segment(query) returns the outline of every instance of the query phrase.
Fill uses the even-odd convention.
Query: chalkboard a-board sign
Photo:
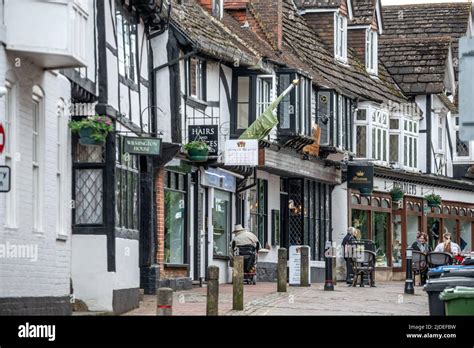
[[[202,140],[208,145],[209,149],[209,153],[212,155],[218,155],[218,125],[192,125],[188,127],[188,138],[190,142],[197,140]]]

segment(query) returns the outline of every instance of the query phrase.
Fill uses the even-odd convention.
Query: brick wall
[[[255,10],[253,15],[265,34],[268,40],[274,47],[276,49],[280,50],[282,46],[283,28],[283,0],[253,0],[251,3],[251,8]]]
[[[157,224],[157,261],[159,265],[160,269],[160,279],[186,277],[188,276],[187,268],[166,268],[165,265],[164,244],[165,236],[165,225],[164,227],[165,219],[164,192],[164,185],[165,169],[160,169],[157,173],[155,179],[156,202]]]
[[[310,26],[316,31],[319,36],[327,46],[332,53],[334,49],[334,12],[324,12],[322,13],[308,13],[304,15],[305,18]]]
[[[366,33],[366,29],[349,29],[348,32],[348,49],[350,49],[354,50],[357,56],[361,61],[364,65],[365,63],[365,53]]]

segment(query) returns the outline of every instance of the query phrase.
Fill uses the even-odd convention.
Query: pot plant
[[[394,187],[391,191],[390,189],[390,194],[393,202],[397,202],[403,199],[404,195],[405,195],[404,191],[400,188],[398,187]]]
[[[102,116],[97,115],[84,118],[80,120],[74,120],[69,122],[69,127],[73,134],[79,134],[80,138],[79,141],[81,145],[101,145],[105,143],[108,134],[114,130],[113,123],[111,119],[106,116]]]
[[[433,193],[433,194],[426,195],[424,198],[426,199],[429,207],[439,207],[441,204],[442,200],[441,196],[437,195]]]
[[[188,157],[191,161],[198,162],[202,162],[207,161],[209,152],[209,148],[207,144],[203,141],[199,140],[196,140],[184,145],[184,149],[187,151]]]

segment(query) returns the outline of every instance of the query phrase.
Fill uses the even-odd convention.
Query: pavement
[[[404,295],[404,282],[391,281],[393,282],[378,282],[376,288],[364,287],[349,287],[344,283],[338,283],[333,291],[323,291],[323,284],[314,284],[307,288],[288,286],[287,293],[276,293],[276,283],[259,283],[255,285],[244,285],[244,311],[232,311],[232,284],[221,284],[219,291],[219,315],[334,315],[363,315],[382,316],[399,315],[403,316],[416,315],[429,315],[428,300],[427,295],[420,286],[415,286],[415,295]],[[195,316],[206,315],[206,287],[197,287],[190,290],[175,292],[173,296],[173,315]],[[156,296],[145,295],[140,307],[123,315],[156,315]]]

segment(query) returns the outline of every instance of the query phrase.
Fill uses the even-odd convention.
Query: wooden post
[[[301,246],[300,251],[301,257],[301,261],[300,282],[300,286],[305,287],[306,287],[310,286],[309,281],[309,247],[307,246]]]
[[[243,282],[243,266],[244,260],[243,256],[235,256],[233,266],[233,310],[243,310],[243,297],[244,293]]]
[[[171,316],[172,314],[173,289],[169,288],[159,288],[157,291],[157,315],[160,316]]]
[[[206,316],[218,316],[218,307],[219,285],[219,267],[215,266],[209,266],[208,269],[207,292],[207,301]]]
[[[285,248],[279,248],[278,250],[278,254],[277,283],[277,292],[286,292],[287,290],[287,249]]]

